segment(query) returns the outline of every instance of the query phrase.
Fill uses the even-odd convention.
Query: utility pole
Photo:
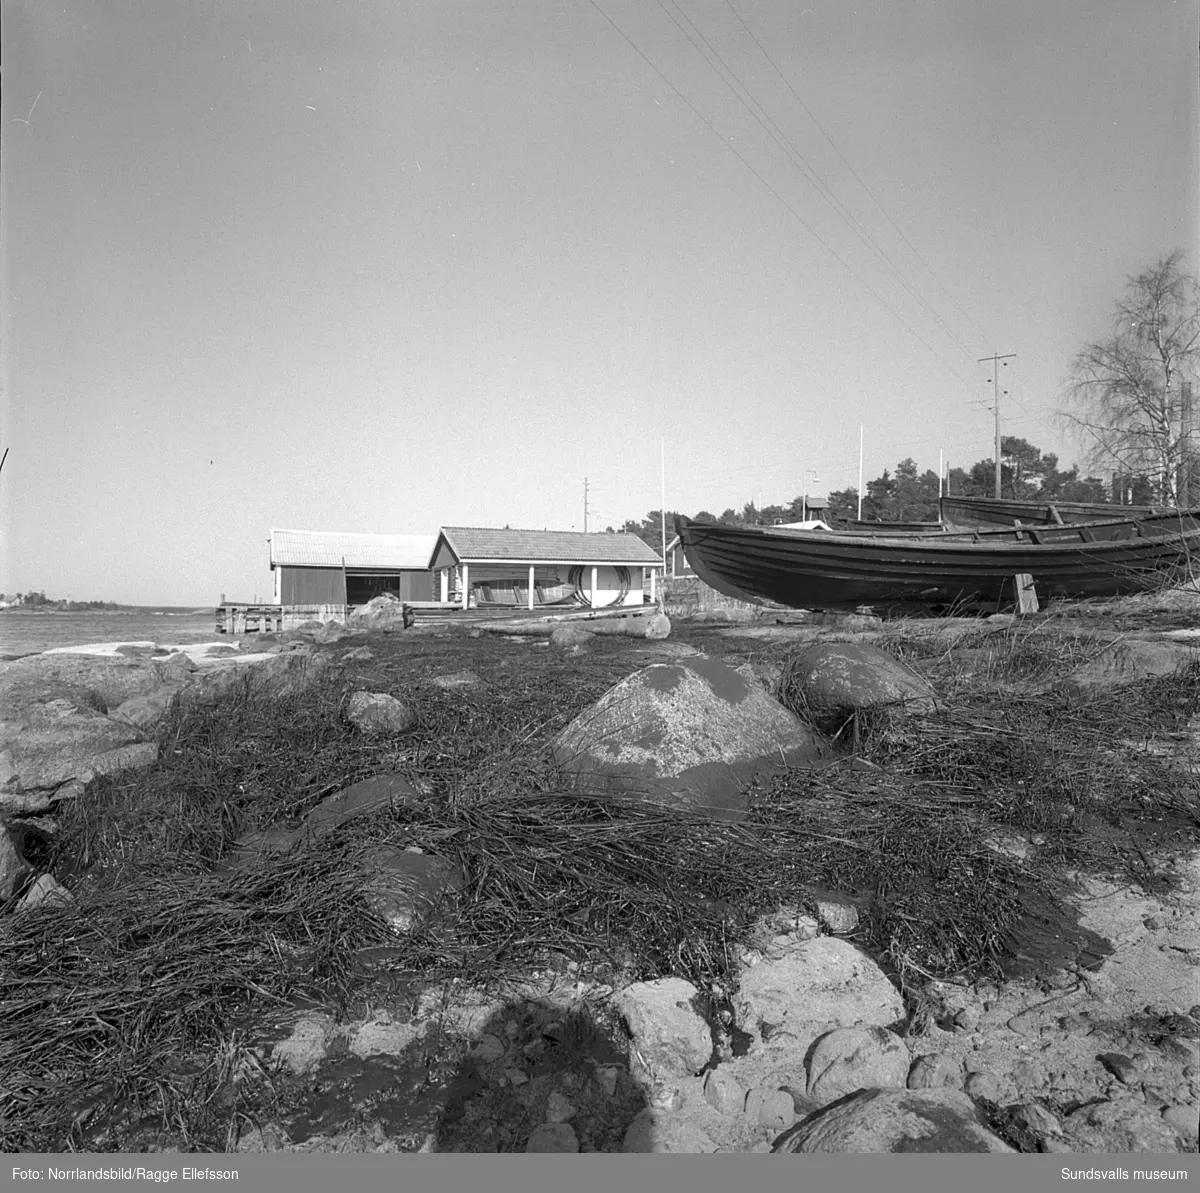
[[[995,498],[1002,498],[1001,471],[1001,436],[1000,391],[998,381],[999,370],[997,366],[997,362],[1004,361],[1003,367],[1007,367],[1007,360],[1016,357],[1015,353],[996,354],[988,358],[980,358],[979,363],[991,362],[993,366],[994,403],[995,429]]]
[[[584,533],[587,533],[588,525],[588,479],[585,475],[584,484],[584,498],[583,527]]]

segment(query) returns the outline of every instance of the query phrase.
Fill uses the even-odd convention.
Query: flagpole
[[[662,555],[665,576],[666,557],[665,488],[665,436],[661,442],[661,517],[660,515]]]
[[[864,432],[863,424],[860,424],[860,450],[859,467],[858,490],[858,510],[857,517],[861,522],[862,514],[863,486],[863,454]]]

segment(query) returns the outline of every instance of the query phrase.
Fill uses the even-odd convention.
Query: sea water
[[[0,610],[0,657],[9,659],[60,647],[117,642],[150,641],[162,646],[221,640],[216,630],[216,610],[212,608],[154,606],[150,607],[125,607],[111,611],[54,612],[19,609]]]

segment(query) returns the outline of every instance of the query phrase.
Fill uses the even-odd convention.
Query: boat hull
[[[735,599],[773,602],[793,608],[833,608],[905,605],[942,606],[1012,600],[1017,574],[1031,575],[1042,598],[1109,596],[1152,588],[1188,575],[1194,562],[1200,568],[1200,527],[1177,522],[1176,529],[1086,541],[1094,527],[1054,528],[1056,534],[1076,535],[1075,541],[1023,542],[987,535],[873,536],[703,524],[680,518],[675,525],[691,566],[705,583]]]

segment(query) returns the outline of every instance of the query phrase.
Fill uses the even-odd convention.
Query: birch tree
[[[1190,434],[1182,387],[1194,378],[1200,358],[1200,287],[1195,276],[1184,271],[1182,253],[1176,250],[1129,280],[1124,296],[1116,305],[1111,336],[1086,346],[1075,356],[1059,417],[1085,448],[1088,463],[1095,468],[1151,478],[1158,501],[1176,503],[1181,466],[1188,459]]]

